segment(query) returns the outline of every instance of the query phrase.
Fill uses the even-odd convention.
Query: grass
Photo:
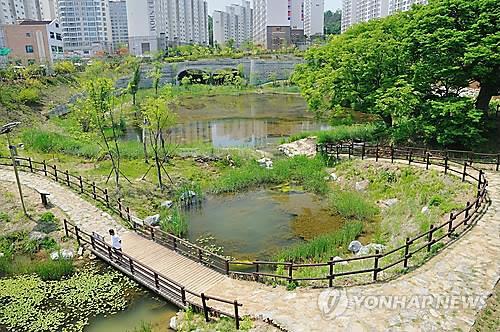
[[[289,248],[282,250],[276,257],[277,260],[282,261],[292,261],[296,262],[303,261],[323,261],[327,259],[331,256],[336,256],[345,252],[349,243],[353,240],[360,236],[363,231],[363,223],[359,221],[350,221],[345,223],[341,229],[332,233],[319,236],[308,242],[298,244]]]
[[[301,139],[312,136],[318,137],[318,143],[336,143],[346,141],[352,141],[350,140],[369,142],[375,140],[378,136],[379,128],[376,124],[368,123],[369,124],[347,125],[343,125],[335,126],[333,129],[325,131],[312,131],[299,133],[291,136],[287,139],[288,142],[292,142]]]
[[[229,171],[214,182],[212,186],[211,191],[215,193],[237,192],[251,188],[266,185],[274,185],[292,182],[303,186],[305,190],[319,194],[323,194],[327,193],[328,189],[327,183],[324,179],[325,174],[323,161],[319,158],[309,159],[304,156],[297,156],[293,158],[275,160],[272,169],[267,169],[258,165],[258,163],[254,161],[247,162],[240,167]]]
[[[380,212],[377,206],[360,193],[354,191],[337,188],[332,193],[330,197],[330,205],[333,211],[338,214],[347,219],[363,220],[372,219]]]
[[[490,298],[486,301],[486,305],[480,312],[476,319],[476,321],[471,330],[471,331],[476,332],[495,332],[500,330],[500,283],[497,283]]]

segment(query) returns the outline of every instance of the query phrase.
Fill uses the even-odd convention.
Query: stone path
[[[500,174],[488,172],[490,207],[476,225],[466,234],[420,268],[395,280],[384,283],[338,289],[321,289],[301,288],[294,291],[288,291],[282,287],[275,288],[253,282],[235,280],[225,277],[207,290],[207,294],[243,302],[242,313],[270,319],[289,331],[440,331],[470,330],[480,306],[464,306],[464,301],[482,300],[491,293],[500,276]],[[95,231],[104,235],[111,226],[123,234],[127,233],[112,217],[91,205],[76,194],[46,178],[27,173],[21,173],[22,184],[31,188],[51,192],[51,202],[65,211],[70,219],[86,231]],[[14,182],[12,171],[0,168],[0,181]],[[442,302],[436,306],[436,299]],[[452,305],[445,304],[452,299]],[[136,236],[129,232],[126,236]]]

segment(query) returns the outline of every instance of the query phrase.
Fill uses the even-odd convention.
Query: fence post
[[[391,163],[395,162],[394,161],[394,147],[392,143],[391,145]]]
[[[185,287],[183,286],[181,286],[181,300],[184,306],[185,304],[186,306],[186,296]]]
[[[448,168],[448,156],[446,155],[444,159],[445,163],[445,174],[447,174]]]
[[[339,146],[337,143],[336,148],[336,156],[338,160],[339,158]]]
[[[134,266],[132,258],[129,257],[129,264],[130,270],[132,275],[134,275]]]
[[[238,304],[237,300],[234,300],[234,307],[235,317],[236,329],[239,330],[240,328],[239,316],[238,309]]]
[[[199,262],[202,262],[203,260],[202,256],[202,252],[200,248],[198,248],[198,258]]]
[[[209,322],[209,316],[208,309],[206,303],[206,298],[204,294],[205,293],[201,293],[201,297],[203,310],[206,322]]]
[[[362,154],[361,159],[364,160],[365,152],[365,142],[363,142],[362,149]]]
[[[376,148],[376,162],[378,162],[379,156],[379,144],[377,141]]]
[[[291,262],[288,267],[288,277],[290,284],[293,280],[293,262]]]
[[[81,245],[79,231],[78,227],[76,225],[74,226],[76,239],[79,246]]]
[[[128,207],[126,207],[127,219],[130,224],[131,221],[130,208]],[[134,223],[134,230],[135,228],[135,221]]]
[[[121,202],[121,198],[120,197],[117,199],[119,214],[121,219],[122,218],[123,220],[122,206]]]
[[[157,273],[155,271],[154,273],[155,282],[155,286],[158,290],[159,288],[159,277]]]
[[[334,269],[334,263],[333,261],[334,257],[332,256],[330,257],[329,266],[329,286],[330,288],[333,287]]]
[[[452,213],[454,212],[450,213],[450,215],[448,225],[448,237],[452,237],[451,236],[453,232],[453,221],[455,218],[454,214]]]
[[[64,229],[66,237],[69,237],[69,233],[67,224],[67,220],[65,218],[63,222],[64,228]]]
[[[348,148],[348,158],[351,159],[351,145],[349,145]]]
[[[376,256],[374,258],[374,266],[373,277],[373,281],[377,281],[377,278],[379,267],[378,268],[379,262],[379,256],[380,258],[379,250],[376,250],[375,252]]]
[[[481,170],[479,170],[478,183],[478,191],[480,190],[482,182],[483,171]]]
[[[428,238],[427,251],[430,252],[432,244],[432,238],[434,229],[434,225],[432,225],[434,224],[430,225],[430,229],[429,231]]]
[[[28,158],[30,171],[33,172],[33,166],[31,157]]]
[[[259,270],[259,263],[254,263],[256,264],[255,279],[256,282],[259,282],[259,274],[258,276]]]
[[[95,241],[94,236],[91,236],[91,245],[94,250],[96,250],[95,243]]]
[[[54,165],[53,166],[55,181],[58,182],[58,178],[57,167],[58,166]]]
[[[466,176],[467,172],[466,174],[467,168],[467,161],[464,161],[464,165],[462,178],[462,182],[465,182]]]
[[[106,204],[109,209],[110,206],[109,199],[108,190],[109,189],[105,188],[104,191],[105,196]]]
[[[470,203],[468,200],[466,210],[465,209],[465,214],[464,225],[467,225],[468,221],[469,220],[467,220],[469,216]]]
[[[230,264],[228,259],[225,260],[226,275],[229,275],[230,269]]]
[[[47,176],[47,165],[45,160],[43,160],[43,165],[44,175]]]
[[[410,239],[411,238],[407,237],[405,242],[404,261],[404,268],[407,268],[408,266],[409,253]]]
[[[412,157],[412,152],[413,152],[411,148],[410,147],[408,159],[409,163],[409,165],[411,165]]]
[[[70,181],[69,172],[67,169],[65,172],[66,178],[66,182],[68,187],[71,187]]]
[[[500,169],[500,154],[497,155],[496,171],[499,171]]]
[[[426,170],[428,170],[430,165],[430,154],[428,151],[426,154]]]
[[[83,195],[84,192],[83,181],[81,176],[80,174],[79,179],[80,191]]]
[[[94,181],[92,184],[92,189],[93,199],[95,200],[97,199],[96,190],[96,186]]]
[[[152,226],[149,226],[150,230],[151,241],[152,240],[154,241],[155,240],[155,236],[154,229]]]

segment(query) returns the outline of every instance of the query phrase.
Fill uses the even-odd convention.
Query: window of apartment
[[[57,46],[52,45],[51,47],[51,51],[53,52],[57,52]]]
[[[55,36],[54,32],[51,31],[50,34],[50,38],[53,39],[55,38]]]
[[[27,63],[29,64],[27,65],[34,65],[36,63],[35,59],[28,59]]]
[[[60,33],[56,33],[56,39],[61,41],[62,39],[62,35]]]
[[[29,37],[27,38],[31,37],[31,33],[29,32],[27,32],[26,35],[26,37]]]
[[[26,45],[25,47],[26,53],[32,53],[34,52],[33,47],[32,45]]]
[[[63,51],[63,47],[62,46],[58,46],[58,48],[57,46],[58,52],[62,53]]]
[[[59,28],[59,24],[57,23],[55,23],[55,27],[58,28]]]

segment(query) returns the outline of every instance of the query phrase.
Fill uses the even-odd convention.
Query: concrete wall
[[[248,58],[238,59],[216,59],[180,62],[176,63],[165,63],[162,70],[163,74],[161,81],[162,85],[170,83],[174,84],[178,83],[177,77],[182,71],[189,70],[202,70],[208,72],[213,72],[224,69],[232,68],[236,69],[241,64],[243,67],[244,77],[253,85],[257,85],[270,82],[269,77],[271,73],[275,73],[278,80],[288,79],[293,71],[296,65],[303,62],[302,58],[291,57],[286,59],[252,59]],[[140,88],[147,88],[152,86],[152,82],[149,76],[150,67],[143,67],[141,77]],[[129,80],[128,76],[117,81],[118,88],[126,88]]]

